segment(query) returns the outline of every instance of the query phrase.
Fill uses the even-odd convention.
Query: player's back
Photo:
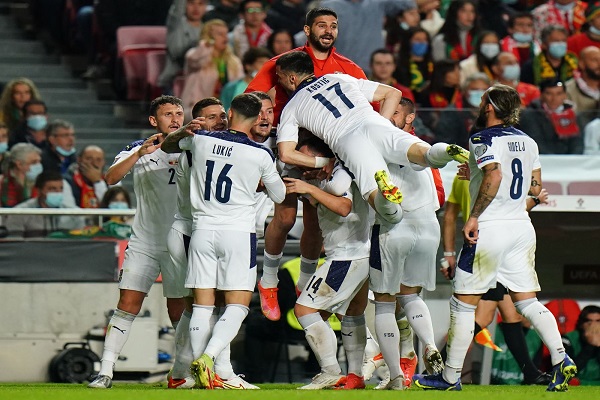
[[[541,168],[538,149],[536,142],[523,132],[513,127],[493,127],[484,130],[472,136],[470,140],[471,157],[469,161],[471,172],[471,182],[470,186],[471,204],[475,203],[484,174],[480,168],[491,163],[499,163],[502,171],[502,180],[496,196],[479,218],[479,222],[494,220],[517,220],[530,219],[526,210],[526,200],[531,185],[532,171]]]
[[[344,74],[329,74],[318,78],[309,78],[299,87],[283,110],[280,123],[280,129],[284,129],[290,118],[297,121],[298,125],[307,129],[330,145],[335,143],[336,139],[359,127],[368,116],[384,118],[374,111],[370,103],[379,84],[368,80],[360,80]]]
[[[410,166],[406,166],[395,164],[388,164],[391,178],[403,194],[402,210],[409,212],[425,207],[430,207],[433,212],[437,206],[437,193],[432,173],[430,168],[415,170]]]
[[[232,131],[214,132],[200,131],[189,139],[193,142],[191,150],[193,162],[192,175],[190,185],[190,195],[194,220],[194,229],[236,230],[250,232],[255,232],[255,218],[256,192],[259,182],[266,172],[276,173],[273,154],[267,149],[249,139],[243,134]]]

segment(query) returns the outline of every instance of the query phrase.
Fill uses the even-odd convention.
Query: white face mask
[[[500,50],[499,44],[495,43],[483,43],[481,46],[480,51],[483,56],[487,59],[490,60],[492,59],[499,54]]]

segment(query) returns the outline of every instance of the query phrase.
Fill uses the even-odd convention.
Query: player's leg
[[[400,338],[400,366],[404,376],[404,387],[410,387],[412,383],[412,378],[415,373],[418,361],[418,359],[414,346],[414,333],[407,319],[403,309],[397,303],[396,312],[396,322],[399,330]]]
[[[404,385],[404,375],[400,366],[400,334],[395,315],[396,305],[396,299],[394,294],[384,293],[379,293],[375,290],[374,294],[375,298],[375,330],[381,352],[385,361],[388,366],[390,375],[390,382],[386,385],[386,389],[391,383],[390,389],[402,389]]]
[[[366,278],[363,284],[350,303],[346,312],[342,319],[341,326],[342,343],[345,351],[348,365],[348,369],[347,380],[344,389],[361,389],[365,388],[364,379],[362,373],[362,368],[367,340],[367,330],[364,312],[366,308],[368,300],[368,282]]]
[[[302,290],[316,270],[323,245],[323,240],[318,221],[317,209],[309,204],[309,202],[303,200],[303,230],[300,242],[301,259],[300,270],[300,275],[297,284],[298,290]]]
[[[502,351],[493,341],[490,333],[487,328],[492,322],[496,315],[496,310],[498,306],[498,299],[492,297],[497,290],[495,288],[489,290],[487,293],[483,295],[477,306],[475,314],[474,337],[474,341],[479,344],[497,351]],[[503,297],[500,294],[500,299]]]

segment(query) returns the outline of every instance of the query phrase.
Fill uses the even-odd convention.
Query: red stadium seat
[[[166,51],[166,36],[167,30],[165,26],[124,26],[117,29],[117,43],[118,57],[122,59],[126,83],[127,83],[127,100],[144,100],[146,93],[147,71],[147,64],[146,53],[158,50]]]
[[[562,195],[564,194],[562,184],[559,182],[552,182],[542,181],[542,188],[546,189],[550,195]]]
[[[146,75],[146,82],[148,89],[148,98],[153,99],[161,95],[161,88],[157,85],[158,78],[160,74],[164,68],[166,56],[166,51],[162,50],[157,50],[153,51],[149,51],[146,55],[147,72]]]
[[[581,182],[570,182],[567,188],[568,195],[600,195],[600,181],[583,181]]]

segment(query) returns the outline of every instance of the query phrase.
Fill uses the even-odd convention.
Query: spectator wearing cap
[[[566,88],[562,81],[555,79],[543,81],[540,86],[541,92],[541,98],[532,102],[524,111],[521,118],[521,126],[523,131],[528,132],[529,136],[537,142],[540,154],[583,154],[583,139],[578,125],[575,111],[573,105],[567,98]]]
[[[585,13],[586,21],[585,28],[582,32],[572,36],[567,41],[567,46],[569,51],[579,56],[583,49],[590,46],[600,47],[600,1],[597,1],[589,3]]]
[[[582,50],[579,60],[579,68],[574,74],[573,78],[565,83],[568,98],[573,102],[578,115],[579,125],[581,129],[597,115],[597,109],[600,108],[600,48],[590,46]]]

